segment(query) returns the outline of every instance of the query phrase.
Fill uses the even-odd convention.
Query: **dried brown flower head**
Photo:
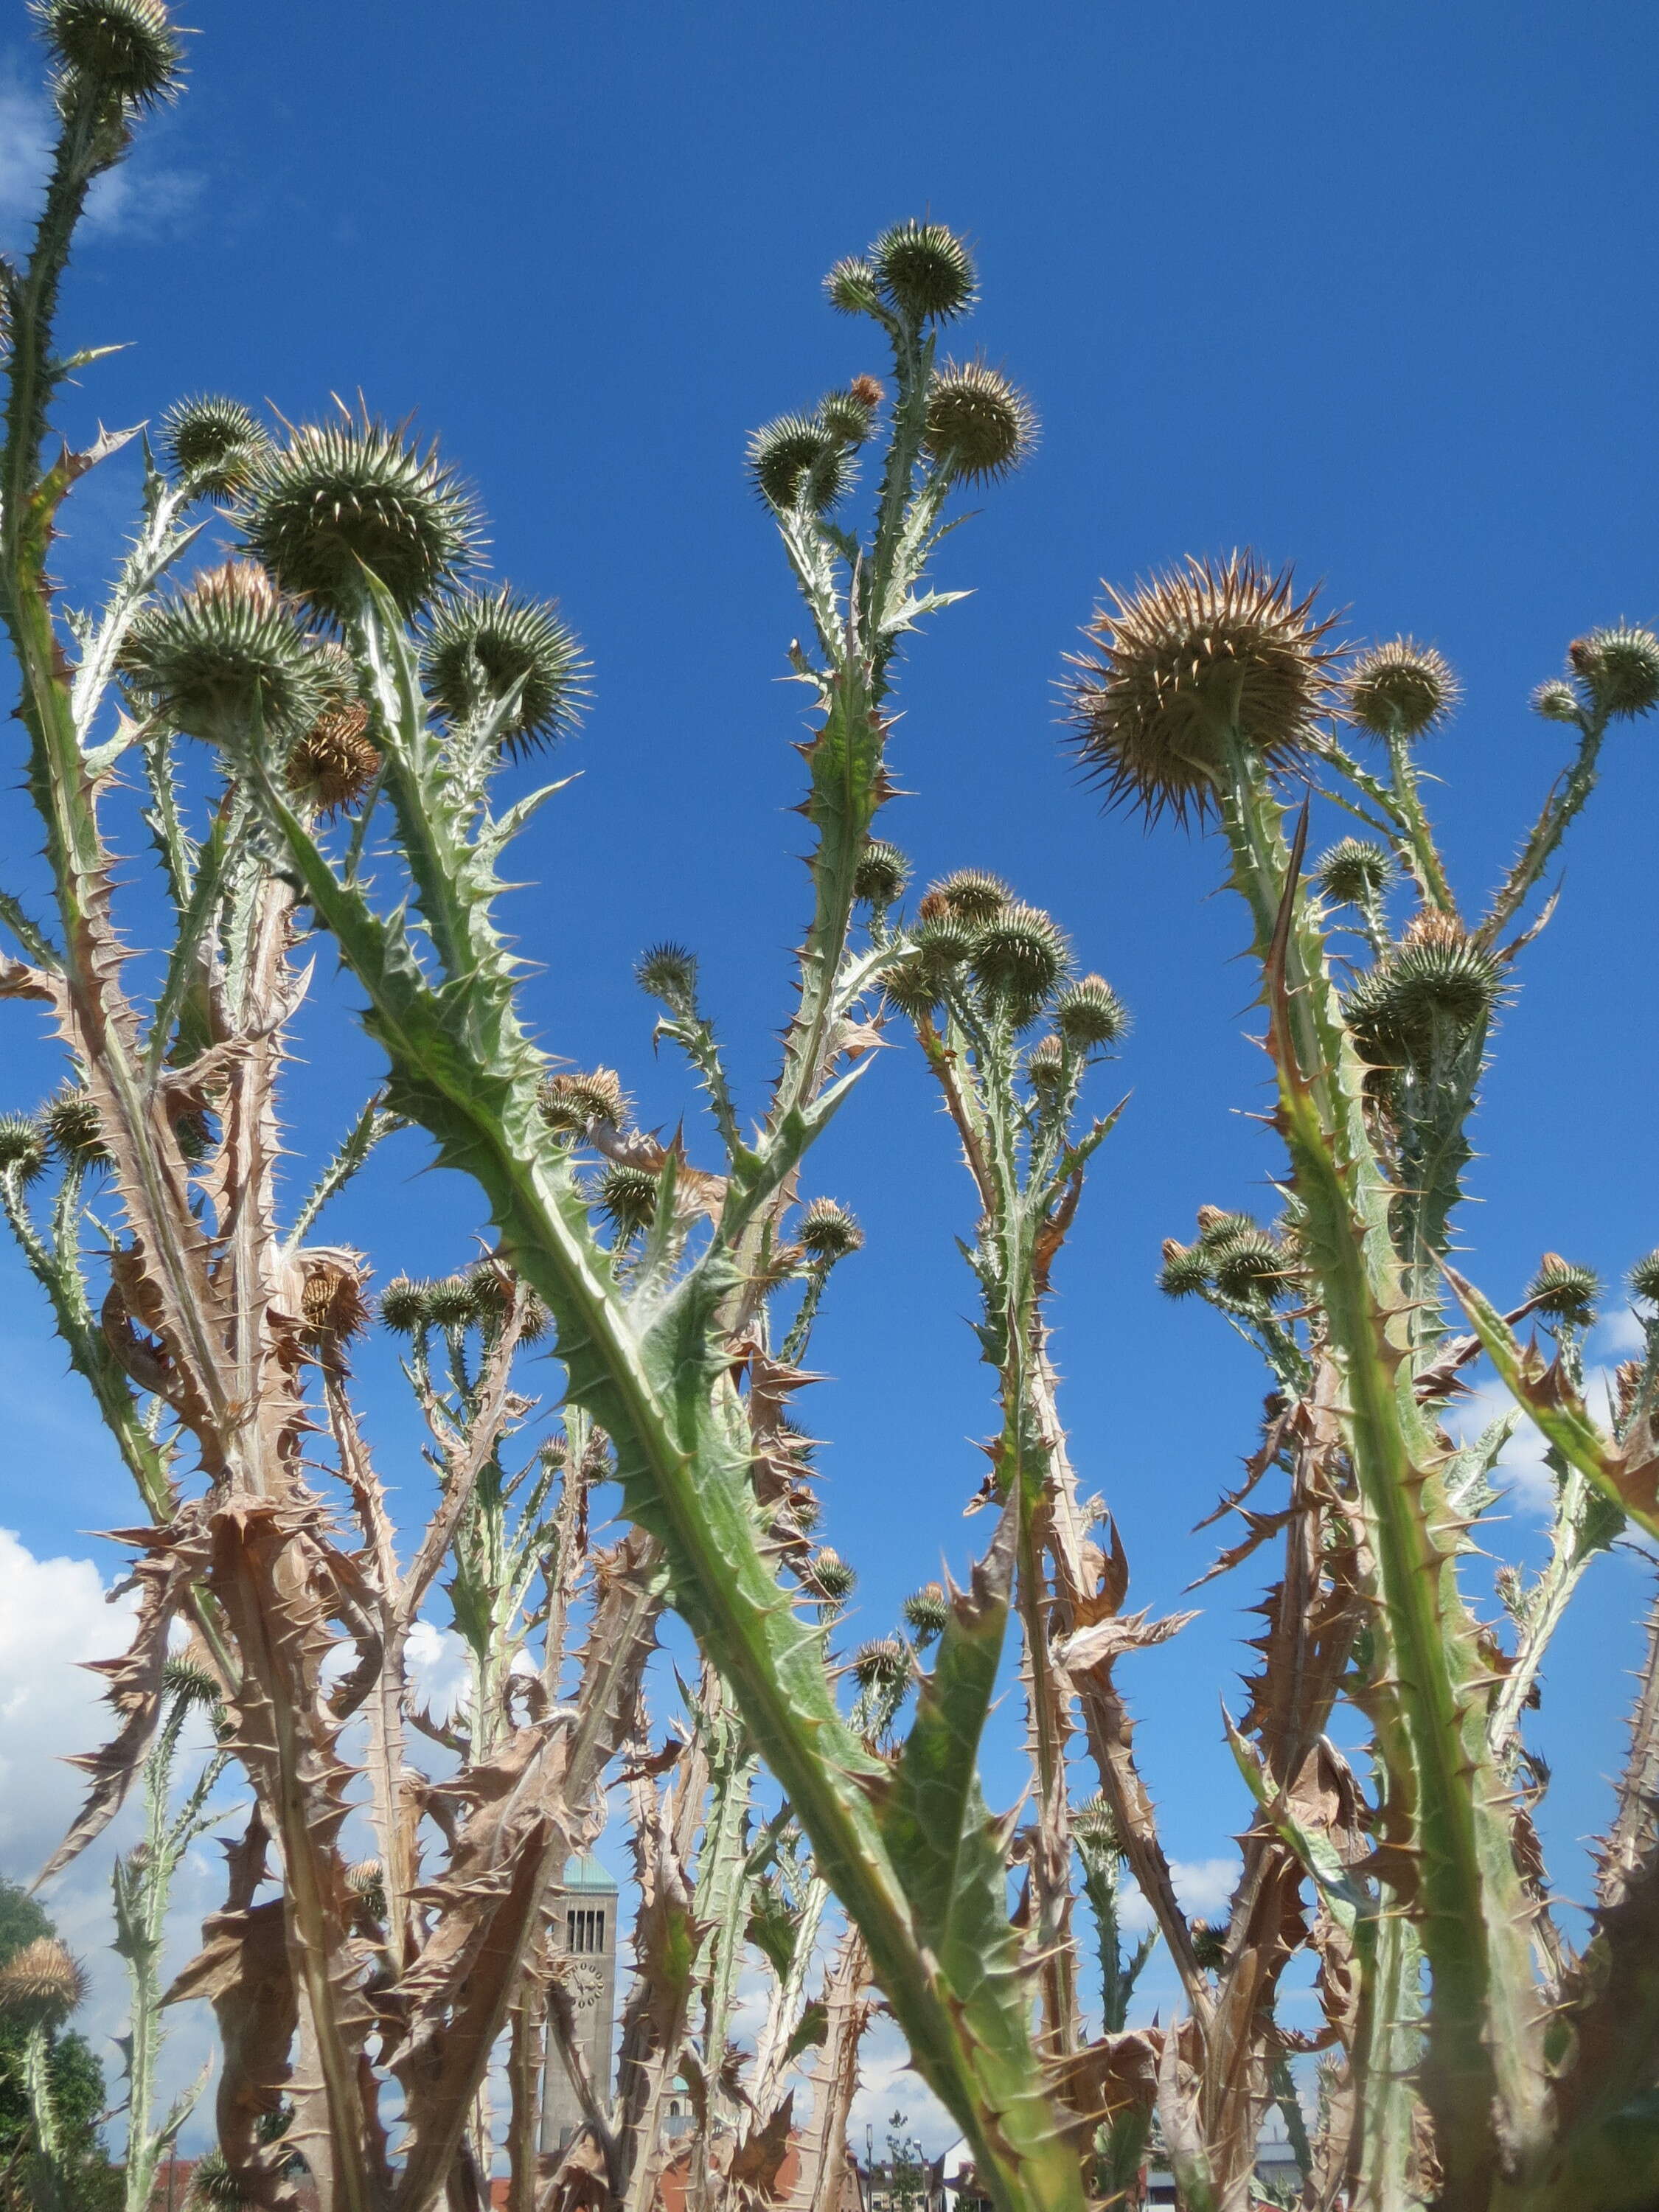
[[[329,708],[298,738],[289,755],[285,773],[288,788],[315,811],[327,814],[354,805],[366,794],[380,767],[380,754],[368,735],[368,712],[362,702],[352,700]]]

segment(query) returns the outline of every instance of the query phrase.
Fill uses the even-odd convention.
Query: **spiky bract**
[[[198,495],[218,500],[228,498],[246,487],[255,457],[270,444],[269,434],[252,410],[240,400],[221,395],[204,394],[175,404],[162,418],[160,443],[174,472]]]
[[[307,808],[325,815],[355,805],[369,790],[381,766],[381,755],[368,734],[369,718],[366,705],[356,699],[327,708],[293,743],[283,769],[288,787]]]
[[[42,1108],[39,1121],[53,1148],[66,1164],[89,1167],[107,1164],[108,1160],[97,1109],[88,1092],[78,1087],[69,1087],[54,1097]]]
[[[1054,1007],[1054,1019],[1063,1039],[1076,1050],[1090,1050],[1115,1045],[1127,1035],[1131,1019],[1121,999],[1103,976],[1091,973],[1077,981],[1059,997]]]
[[[865,1643],[854,1653],[849,1668],[862,1688],[890,1689],[906,1679],[910,1670],[910,1657],[902,1643],[895,1638],[880,1638]]]
[[[1531,695],[1530,702],[1533,710],[1545,719],[1561,723],[1577,723],[1581,720],[1583,710],[1578,695],[1571,684],[1562,678],[1552,678],[1538,685]]]
[[[173,729],[214,743],[243,742],[255,721],[271,732],[305,726],[324,703],[319,665],[289,608],[264,569],[252,562],[234,562],[198,574],[188,590],[155,602],[133,620],[121,650],[119,665],[131,686]]]
[[[1247,551],[1235,551],[1223,565],[1189,558],[1185,569],[1155,576],[1127,598],[1108,586],[1111,605],[1098,609],[1085,634],[1096,650],[1071,659],[1079,673],[1068,682],[1071,714],[1085,766],[1104,787],[1109,803],[1137,805],[1152,819],[1167,808],[1184,819],[1190,810],[1202,814],[1214,800],[1229,732],[1270,767],[1295,756],[1329,702],[1329,668],[1336,656],[1324,644],[1334,618],[1313,619],[1314,592],[1297,599],[1289,568],[1273,574]]]
[[[933,459],[949,466],[952,477],[969,482],[994,480],[1018,467],[1036,447],[1037,418],[1028,398],[1000,371],[978,361],[963,364],[947,362],[934,376],[927,395],[924,442]]]
[[[810,1578],[823,1597],[836,1603],[843,1601],[856,1585],[856,1571],[831,1547],[825,1547],[813,1556],[810,1569]]]
[[[845,486],[848,467],[845,443],[817,420],[798,414],[782,416],[750,435],[745,460],[752,483],[762,499],[776,511],[788,511],[804,501],[816,513],[833,507]]]
[[[830,1265],[862,1249],[864,1235],[853,1214],[833,1200],[823,1196],[811,1201],[806,1209],[796,1233],[797,1241],[817,1261]]]
[[[868,257],[877,285],[888,302],[915,323],[952,319],[968,311],[974,302],[976,283],[975,266],[965,242],[944,225],[911,219],[892,225],[874,242]]]
[[[428,1324],[428,1293],[431,1285],[422,1280],[400,1275],[386,1284],[378,1300],[378,1314],[382,1325],[398,1334],[413,1335]]]
[[[1003,910],[980,926],[972,940],[971,963],[975,980],[987,992],[1005,1001],[1034,1008],[1046,1000],[1065,977],[1070,966],[1070,953],[1064,935],[1050,916],[1037,908],[1017,904]]]
[[[151,107],[173,96],[183,75],[184,46],[161,0],[39,0],[35,9],[45,35],[65,70],[76,80],[136,108]]]
[[[545,1079],[540,1096],[541,1110],[550,1127],[561,1133],[584,1136],[597,1124],[621,1127],[626,1120],[627,1105],[620,1078],[615,1071],[602,1067],[587,1072],[560,1072]]]
[[[908,861],[896,847],[882,840],[871,840],[858,862],[854,878],[854,895],[859,900],[878,909],[885,909],[902,897],[910,873]]]
[[[1312,871],[1314,879],[1327,896],[1337,902],[1362,907],[1381,896],[1396,879],[1397,870],[1392,856],[1383,846],[1369,840],[1350,836],[1331,848],[1316,861]]]
[[[1186,1247],[1175,1239],[1165,1239],[1162,1249],[1163,1263],[1158,1279],[1158,1288],[1170,1297],[1178,1298],[1200,1293],[1208,1287],[1210,1279],[1208,1260],[1201,1243]]]
[[[1596,629],[1573,641],[1569,649],[1569,661],[1598,708],[1610,717],[1628,718],[1646,714],[1659,704],[1659,637],[1646,629],[1621,624]]]
[[[696,956],[678,943],[665,941],[647,950],[635,965],[635,980],[646,994],[669,1006],[675,1012],[690,1013],[695,1006],[699,968]]]
[[[1344,681],[1346,710],[1352,722],[1377,736],[1416,738],[1445,719],[1457,702],[1461,688],[1449,664],[1437,650],[1402,636],[1368,650],[1356,660]]]
[[[1656,1249],[1644,1256],[1631,1269],[1627,1279],[1630,1288],[1634,1297],[1659,1305],[1659,1249]]]
[[[494,595],[463,593],[442,603],[434,614],[422,648],[422,671],[428,695],[448,717],[459,722],[481,707],[494,707],[516,693],[516,701],[501,732],[501,741],[509,750],[524,753],[555,743],[578,726],[586,694],[587,665],[574,633],[562,621],[555,606],[522,598],[505,586]]]
[[[1345,1018],[1361,1049],[1382,1064],[1426,1055],[1438,1043],[1455,1045],[1491,1016],[1502,995],[1504,972],[1498,958],[1450,925],[1407,940],[1358,982],[1344,1000]]]
[[[1014,892],[1005,881],[987,871],[968,868],[957,870],[929,888],[919,910],[925,916],[934,911],[950,911],[973,923],[985,922],[1016,902]]]
[[[12,1114],[0,1115],[0,1175],[14,1176],[20,1183],[27,1184],[38,1177],[44,1170],[47,1156],[46,1142],[40,1126],[32,1117]]]
[[[1071,1832],[1078,1842],[1104,1856],[1120,1858],[1122,1855],[1121,1839],[1115,1817],[1103,1796],[1097,1793],[1071,1814]]]
[[[400,430],[365,416],[362,421],[301,426],[286,446],[272,446],[257,457],[251,472],[244,511],[245,543],[283,587],[330,618],[349,620],[364,602],[364,569],[371,571],[406,617],[457,580],[474,554],[479,523],[472,499],[433,448],[420,451]]]
[[[954,908],[947,908],[921,914],[913,932],[915,943],[935,969],[944,972],[959,966],[971,956],[978,934],[976,925]]]
[[[659,1197],[658,1176],[645,1168],[623,1162],[608,1165],[600,1176],[595,1195],[596,1204],[620,1237],[625,1238],[648,1226],[654,1218]]]
[[[456,1334],[479,1325],[482,1319],[476,1287],[469,1275],[457,1274],[433,1280],[425,1286],[425,1316],[429,1325]]]
[[[77,2008],[86,1995],[87,1981],[84,1971],[57,1938],[44,1935],[21,1947],[0,1970],[0,2014],[33,2024],[56,2024]]]
[[[1536,1311],[1576,1328],[1588,1328],[1593,1323],[1601,1291],[1600,1279],[1593,1268],[1565,1261],[1559,1254],[1546,1252],[1526,1294]]]

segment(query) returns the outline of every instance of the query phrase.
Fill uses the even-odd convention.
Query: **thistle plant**
[[[74,485],[139,433],[52,458],[57,291],[88,188],[179,81],[183,48],[163,0],[48,0],[61,137],[27,265],[2,270],[9,335],[0,602],[56,909],[47,924],[0,893],[0,992],[48,1013],[67,1057],[64,1087],[0,1121],[0,1201],[24,1261],[136,1485],[131,1650],[106,1668],[117,1726],[49,1874],[98,1835],[142,1775],[144,1842],[118,1862],[116,1925],[133,1984],[127,2203],[143,2203],[180,2108],[151,2114],[162,2002],[212,2008],[221,2063],[214,2197],[330,2212],[482,2207],[502,2167],[514,2212],[644,2212],[660,2201],[671,2096],[696,2116],[684,2185],[696,2211],[832,2212],[844,2180],[861,2041],[879,2002],[1006,2212],[1136,2204],[1154,2152],[1189,2212],[1243,2212],[1265,2116],[1283,2113],[1309,2212],[1634,2212],[1658,2191],[1659,1634],[1632,1714],[1589,1936],[1575,1946],[1544,1873],[1534,1817],[1548,1771],[1526,1738],[1553,1637],[1595,1560],[1631,1528],[1659,1534],[1659,1260],[1630,1279],[1645,1332],[1604,1419],[1588,1396],[1589,1270],[1549,1252],[1505,1310],[1450,1265],[1471,1122],[1547,871],[1592,789],[1609,733],[1659,704],[1659,640],[1629,625],[1598,629],[1534,697],[1570,757],[1504,881],[1477,915],[1460,906],[1423,794],[1460,695],[1435,648],[1401,638],[1354,652],[1309,593],[1235,553],[1114,594],[1069,679],[1085,765],[1114,802],[1217,836],[1241,897],[1276,1091],[1273,1218],[1203,1204],[1158,1280],[1261,1357],[1268,1384],[1216,1575],[1270,1561],[1244,1702],[1224,1723],[1243,1808],[1242,1870],[1225,1913],[1185,1911],[1136,1751],[1121,1663],[1191,1617],[1134,1612],[1107,1468],[1085,1474],[1066,1433],[1049,1297],[1120,1108],[1102,1066],[1133,1045],[1129,1009],[1066,925],[990,868],[957,868],[913,896],[904,854],[881,832],[902,656],[963,593],[934,580],[954,501],[987,495],[1032,452],[1030,402],[981,356],[947,358],[945,333],[979,305],[967,244],[932,221],[896,222],[825,282],[871,366],[753,433],[745,465],[805,619],[785,665],[804,705],[811,907],[766,1094],[740,1102],[692,951],[659,943],[635,977],[707,1109],[671,1140],[638,1125],[623,1074],[545,1054],[531,1038],[500,872],[508,848],[562,787],[507,795],[589,697],[584,652],[562,611],[480,574],[481,508],[448,456],[367,410],[295,426],[212,393],[163,411],[143,463],[142,519],[95,617],[61,611],[46,564]],[[810,1155],[875,1048],[913,1034],[968,1175],[967,1240],[996,1407],[983,1482],[965,1501],[987,1532],[962,1583],[921,1580],[887,1630],[848,1619],[856,1568],[823,1540],[803,1410],[813,1335],[871,1233],[817,1189]],[[276,1163],[307,935],[326,936],[365,999],[383,1081],[292,1209]],[[490,1224],[486,1249],[430,1280],[319,1236],[324,1213],[385,1146],[471,1177]],[[614,2094],[598,2080],[553,1900],[571,1856],[625,1814],[638,1898]],[[1555,1506],[1546,1558],[1474,1596],[1497,1466],[1523,1413],[1545,1437]],[[246,1785],[225,1898],[183,1972],[161,1988],[170,1875],[233,1767]],[[122,784],[138,780],[168,910],[159,981],[143,991],[118,921],[108,823]],[[394,1346],[425,1432],[416,1479],[428,1510],[401,1530],[353,1365]],[[1018,1679],[1030,1786],[994,1814],[978,1773],[999,1689]],[[1516,1410],[1456,1446],[1446,1431],[1462,1377],[1486,1357]],[[467,1680],[453,1706],[423,1696],[414,1651],[446,1601]],[[675,1613],[696,1642],[670,1727],[654,1743],[658,1633]],[[1176,2017],[1136,2021],[1137,1982],[1160,1944],[1181,1992]],[[545,2087],[562,2068],[581,2124],[543,2148]],[[220,1715],[213,1748],[179,1780],[184,1713]],[[1299,2029],[1281,2002],[1293,1969],[1314,1980],[1322,2025]],[[753,2051],[738,2035],[738,1986],[761,1974]],[[1346,816],[1310,860],[1314,807]],[[1124,1933],[1132,1875],[1151,1926]]]

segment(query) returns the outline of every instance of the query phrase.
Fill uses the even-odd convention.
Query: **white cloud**
[[[1620,1358],[1645,1352],[1647,1343],[1646,1328],[1633,1307],[1627,1306],[1604,1316],[1594,1334],[1599,1347],[1611,1358]]]
[[[38,207],[41,185],[49,161],[52,118],[46,101],[21,82],[15,67],[0,74],[0,236],[7,245],[21,244]]]
[[[1240,1872],[1237,1856],[1227,1856],[1192,1862],[1171,1861],[1171,1873],[1178,1900],[1188,1917],[1212,1921],[1226,1911]],[[1121,1896],[1120,1919],[1125,1929],[1139,1935],[1152,1925],[1152,1911],[1138,1886],[1131,1880],[1124,1882]]]
[[[50,101],[15,59],[0,64],[0,243],[16,251],[27,245],[51,162],[55,122]],[[94,181],[88,197],[85,221],[88,234],[103,238],[152,236],[173,230],[198,204],[206,180],[198,173],[157,158],[153,143],[141,138],[133,155]]]
[[[455,1711],[466,1689],[468,1676],[468,1648],[460,1636],[453,1631],[441,1630],[425,1618],[416,1621],[408,1639],[407,1656],[416,1702],[426,1705],[438,1720],[447,1719]]]

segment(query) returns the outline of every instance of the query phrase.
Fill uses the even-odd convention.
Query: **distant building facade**
[[[617,1900],[617,1886],[592,1856],[586,1852],[571,1860],[551,1899],[552,1934],[559,1972],[574,2006],[578,2035],[596,2091],[603,2102],[611,2095],[614,2055]],[[550,2154],[562,2150],[581,2124],[582,2113],[574,2083],[560,2056],[550,2040],[543,2095],[541,2148]]]

